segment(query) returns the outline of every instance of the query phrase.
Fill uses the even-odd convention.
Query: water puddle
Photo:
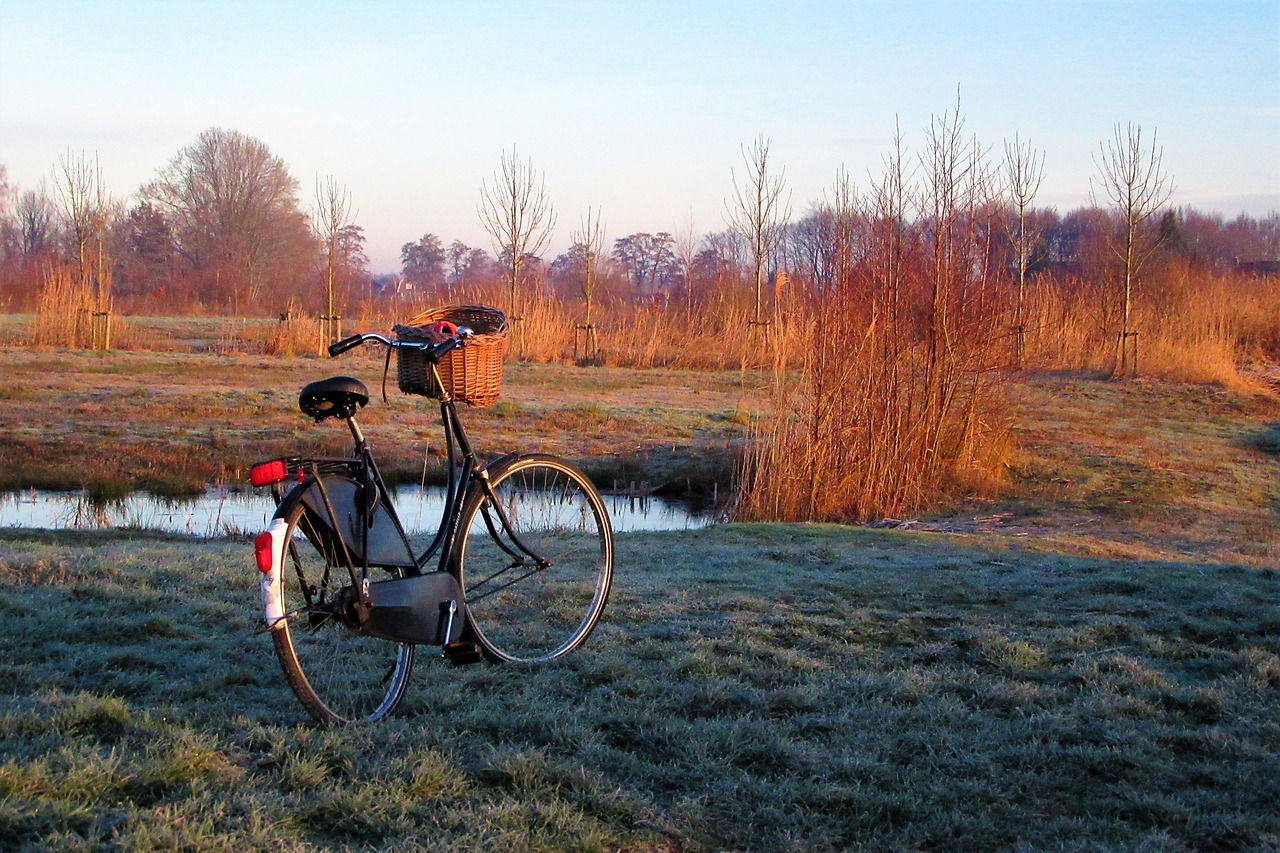
[[[92,501],[84,492],[31,491],[0,493],[0,527],[39,529],[134,529],[207,536],[251,534],[264,530],[275,509],[269,493],[212,487],[200,498],[176,500],[138,491],[121,500],[102,503]],[[717,521],[714,513],[698,511],[686,503],[649,496],[605,495],[615,532],[699,529]],[[403,523],[411,534],[433,533],[443,510],[444,490],[436,487],[403,486],[394,491],[394,500]]]

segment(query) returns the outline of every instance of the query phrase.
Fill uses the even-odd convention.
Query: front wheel
[[[341,543],[318,513],[299,500],[286,513],[287,531],[283,541],[284,555],[280,564],[284,620],[272,633],[276,652],[291,689],[313,718],[325,726],[383,719],[392,712],[406,691],[414,659],[414,647],[358,633],[345,625],[339,615],[340,596],[351,581]],[[390,569],[384,577],[401,577],[403,569]]]
[[[495,662],[541,662],[562,656],[582,644],[601,618],[611,584],[613,563],[612,527],[600,494],[587,477],[574,466],[549,454],[528,454],[500,460],[487,469],[488,489],[482,481],[473,482],[463,509],[456,569],[465,597],[471,631],[486,658]]]

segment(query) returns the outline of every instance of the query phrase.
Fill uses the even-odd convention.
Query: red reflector
[[[280,482],[286,479],[288,475],[287,467],[284,459],[277,459],[271,461],[254,465],[251,469],[250,479],[253,486],[264,486]]]
[[[258,569],[264,573],[270,572],[273,566],[274,554],[274,540],[270,531],[259,534],[254,540],[255,557]]]

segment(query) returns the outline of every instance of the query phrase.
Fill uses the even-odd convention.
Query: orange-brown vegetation
[[[1006,148],[1026,178],[1016,207],[984,148],[965,134],[958,110],[933,119],[919,155],[907,156],[899,139],[878,183],[860,192],[841,175],[831,196],[791,222],[761,218],[753,244],[745,233],[633,234],[616,239],[608,255],[598,225],[549,263],[529,253],[489,252],[428,234],[402,248],[403,275],[371,275],[362,230],[335,213],[325,234],[311,234],[289,169],[260,142],[233,132],[207,131],[139,194],[131,211],[110,203],[95,164],[65,160],[59,204],[34,192],[0,206],[0,311],[29,313],[29,320],[3,327],[4,342],[40,347],[192,350],[288,357],[318,355],[336,331],[382,330],[434,304],[477,302],[514,310],[509,357],[515,361],[616,367],[763,372],[774,377],[761,414],[749,423],[739,510],[741,517],[845,520],[906,513],[957,493],[993,493],[1002,489],[1011,443],[1007,380],[1026,371],[1070,371],[1252,388],[1249,364],[1280,361],[1279,216],[1230,220],[1185,209],[1161,211],[1163,200],[1130,215],[1095,207],[1063,213],[1031,207],[1041,165],[1030,146]],[[261,177],[279,202],[207,230],[209,193],[193,192],[186,175],[213,193],[252,162],[268,165]],[[216,336],[169,336],[145,317],[218,317]]]
[[[787,493],[746,490],[741,513],[747,517],[867,518],[903,515],[933,504],[948,494],[998,494],[1004,487],[1012,440],[1006,388],[1024,372],[1065,372],[1105,379],[1114,360],[1114,333],[1098,303],[1100,289],[1075,276],[1041,274],[1030,286],[1022,369],[1014,368],[1012,320],[1005,289],[993,288],[987,301],[957,306],[954,363],[935,366],[947,384],[928,389],[929,333],[919,310],[901,310],[916,326],[894,321],[863,280],[846,291],[847,312],[833,311],[833,302],[784,294],[771,326],[753,327],[749,294],[725,294],[693,306],[652,301],[639,306],[621,299],[598,303],[593,317],[601,346],[597,362],[607,368],[745,371],[753,388],[734,406],[733,420],[748,427],[750,455],[744,482],[787,485]],[[1255,365],[1280,362],[1280,279],[1171,266],[1150,274],[1135,303],[1135,326],[1140,332],[1139,377],[1218,385],[1241,392],[1258,388]],[[282,321],[277,318],[207,318],[196,333],[182,322],[136,316],[115,319],[116,349],[214,353],[243,356],[316,357],[320,342],[316,316],[299,311]],[[573,364],[581,304],[544,290],[527,302],[509,354],[512,362]],[[45,310],[0,325],[0,342],[48,349],[90,345],[74,327],[78,303],[68,279],[54,277]],[[365,302],[344,319],[344,331],[384,330],[423,306],[417,298]],[[500,284],[451,294],[458,301],[500,302]],[[353,368],[298,365],[297,375]],[[296,417],[287,398],[269,416]],[[947,417],[929,420],[930,405]],[[95,458],[88,446],[73,455]],[[917,288],[912,300],[930,294]]]

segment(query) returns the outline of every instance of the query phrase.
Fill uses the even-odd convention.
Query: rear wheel
[[[613,560],[612,528],[600,493],[583,473],[562,459],[542,454],[528,454],[499,461],[486,470],[492,497],[480,481],[472,484],[462,514],[456,567],[465,597],[471,631],[485,656],[493,662],[552,660],[582,645],[602,615],[611,584]]]
[[[275,649],[291,689],[310,714],[324,726],[384,719],[404,697],[414,661],[414,646],[360,634],[345,626],[337,615],[338,595],[352,582],[338,542],[313,510],[299,500],[286,517],[287,527],[281,571],[282,596],[285,616],[280,627],[272,632]],[[402,576],[403,570],[374,570],[383,577],[370,576],[371,581]]]

